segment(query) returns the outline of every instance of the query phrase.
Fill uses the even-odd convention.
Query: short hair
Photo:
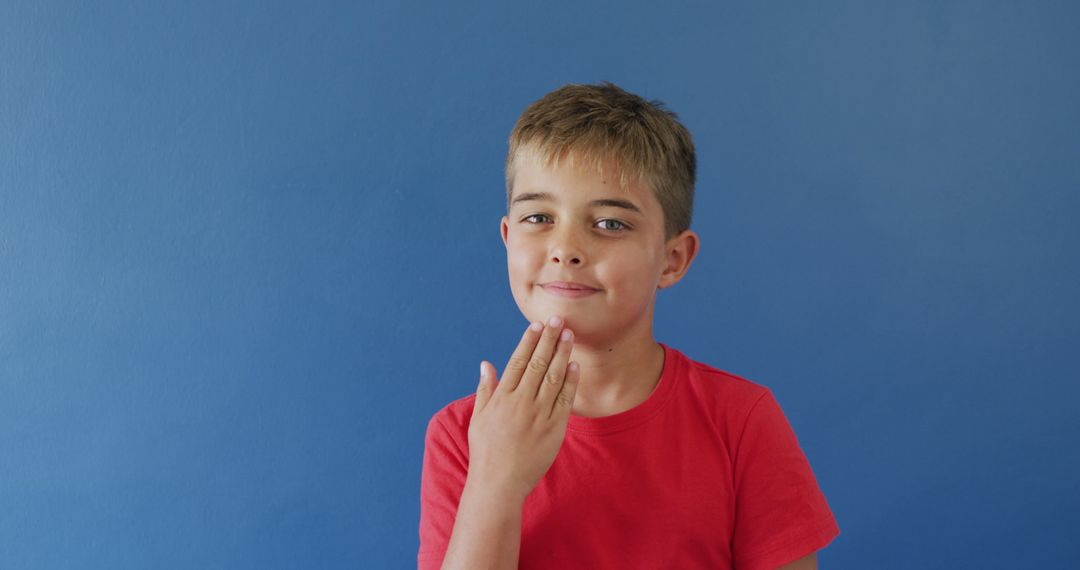
[[[648,101],[607,81],[599,84],[567,84],[547,94],[527,107],[515,123],[508,140],[509,147],[505,165],[507,204],[509,210],[516,165],[523,153],[530,153],[547,167],[555,168],[563,158],[572,164],[575,156],[598,169],[602,176],[604,162],[613,161],[619,167],[621,188],[631,179],[645,181],[664,210],[665,241],[689,228],[691,222],[696,168],[695,150],[690,132],[678,120],[678,116],[658,100]]]

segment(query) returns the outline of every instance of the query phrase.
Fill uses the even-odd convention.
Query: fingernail
[[[532,322],[529,328],[533,331],[536,332],[542,331],[543,327],[543,323],[536,321],[538,322]]]
[[[565,341],[569,341],[572,338],[573,334],[571,330],[569,329],[564,329],[561,334],[561,340]]]
[[[480,364],[480,376],[483,377],[484,377],[485,373],[485,369],[484,364],[482,361]]]
[[[553,316],[549,318],[548,324],[553,327],[557,327],[561,326],[563,321],[562,320],[559,316]]]

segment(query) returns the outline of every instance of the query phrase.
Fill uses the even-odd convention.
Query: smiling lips
[[[543,284],[540,286],[547,292],[557,296],[568,298],[580,298],[588,296],[598,292],[600,290],[579,283],[556,281]]]

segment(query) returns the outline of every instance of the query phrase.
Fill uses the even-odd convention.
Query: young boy
[[[530,324],[498,382],[495,367],[484,361],[477,393],[452,402],[434,415],[427,428],[421,485],[419,568],[630,569],[734,569],[816,568],[816,553],[840,531],[790,426],[769,389],[698,362],[652,338],[655,291],[675,285],[687,272],[699,248],[698,235],[689,230],[696,162],[691,135],[659,101],[647,101],[606,82],[599,85],[566,85],[526,108],[511,132],[506,167],[508,214],[500,221],[513,297]]]

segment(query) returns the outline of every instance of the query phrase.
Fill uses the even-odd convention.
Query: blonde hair
[[[690,133],[678,120],[678,116],[658,100],[647,101],[606,81],[599,84],[569,84],[552,91],[526,108],[516,122],[509,136],[509,148],[505,165],[507,204],[509,208],[516,166],[524,153],[538,159],[545,167],[556,168],[563,159],[571,166],[576,159],[595,168],[603,175],[604,164],[612,161],[618,166],[620,187],[624,188],[630,180],[645,181],[663,208],[666,240],[689,228],[691,220],[696,167],[695,151]]]

